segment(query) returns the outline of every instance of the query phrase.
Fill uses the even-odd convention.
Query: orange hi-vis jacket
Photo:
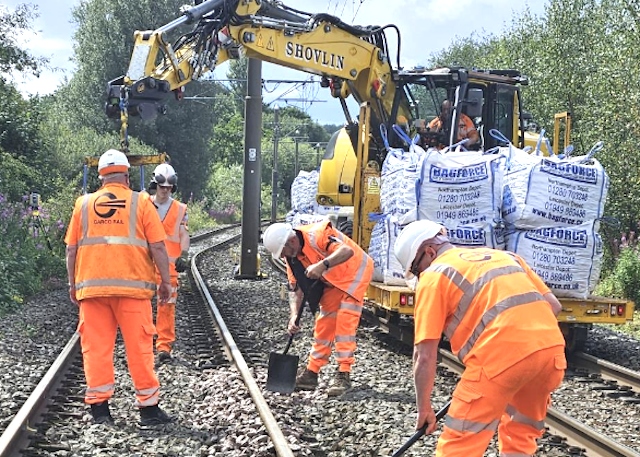
[[[166,235],[156,209],[146,192],[134,192],[123,184],[109,183],[95,193],[85,195],[77,199],[65,240],[66,245],[77,245],[75,277],[76,295],[78,300],[95,297],[121,296],[142,299],[150,299],[156,291],[155,270],[148,244],[164,241]]]
[[[175,262],[181,255],[180,232],[180,228],[183,223],[187,210],[187,205],[172,199],[171,198],[171,203],[166,215],[162,221],[167,237],[165,240],[165,244],[167,251],[170,264],[170,273],[172,277],[178,276],[175,266]]]
[[[304,245],[298,258],[305,268],[323,260],[338,248],[341,244],[345,244],[353,249],[354,255],[345,262],[331,267],[321,277],[327,282],[351,296],[359,302],[362,302],[373,273],[373,259],[351,239],[338,230],[334,229],[329,221],[324,221],[295,228],[303,235]],[[287,264],[287,272],[290,284],[295,284],[296,280],[291,270]]]
[[[550,305],[543,296],[549,289],[544,283],[518,255],[509,252],[482,248],[475,249],[453,248],[442,253],[420,276],[417,289],[415,314],[415,344],[428,339],[439,339],[443,332],[450,341],[452,351],[465,363],[475,357],[490,378],[498,374],[538,350],[563,345],[564,340]]]

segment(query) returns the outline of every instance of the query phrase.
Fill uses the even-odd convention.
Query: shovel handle
[[[298,326],[300,322],[306,301],[306,295],[307,294],[303,295],[303,299],[298,311],[296,318],[295,325]],[[287,353],[291,345],[294,338],[295,334],[291,334],[289,338],[288,342],[283,352],[283,355]],[[315,284],[319,279],[312,283]]]
[[[417,430],[411,438],[399,449],[391,456],[394,457],[398,457],[405,453],[404,452],[416,442],[425,434],[428,424],[425,424]],[[435,418],[436,422],[443,418],[447,413],[451,403],[450,400],[444,407],[437,412]]]

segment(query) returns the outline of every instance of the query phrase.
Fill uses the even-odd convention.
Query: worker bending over
[[[288,332],[295,335],[300,329],[295,321],[302,302],[303,294],[295,275],[296,263],[301,264],[302,270],[307,277],[313,280],[319,279],[325,286],[319,301],[320,312],[316,319],[314,330],[314,341],[306,369],[296,378],[296,389],[301,390],[314,390],[318,384],[318,374],[323,366],[328,363],[333,347],[335,347],[338,370],[327,392],[328,396],[338,396],[351,388],[350,371],[355,361],[356,333],[362,311],[364,296],[373,274],[373,260],[354,241],[333,227],[328,220],[293,229],[289,223],[275,223],[268,227],[263,236],[264,246],[276,257],[285,257],[287,261],[287,272],[289,279],[290,319],[288,325]]]
[[[404,269],[406,277],[418,276],[415,311],[414,374],[417,409],[417,428],[427,425],[426,434],[432,433],[436,427],[434,411],[430,400],[435,380],[438,346],[442,333],[447,337],[453,352],[467,366],[455,391],[437,447],[436,456],[482,457],[497,428],[500,457],[532,456],[537,450],[536,439],[542,435],[551,392],[560,385],[567,365],[564,352],[564,340],[555,318],[561,310],[561,304],[544,283],[520,257],[514,253],[486,248],[471,249],[454,247],[448,240],[442,226],[426,219],[409,224],[402,230],[395,243],[395,254]]]

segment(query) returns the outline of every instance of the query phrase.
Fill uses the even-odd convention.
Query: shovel
[[[399,449],[391,457],[399,457],[410,447],[422,437],[426,433],[427,423],[421,427],[421,428],[417,430],[411,438]],[[450,406],[451,402],[450,400],[445,406],[436,413],[436,422],[446,415]]]
[[[284,393],[288,394],[294,391],[299,358],[297,355],[286,355],[292,343],[295,334],[291,334],[289,338],[288,342],[282,354],[271,352],[269,356],[268,367],[268,375],[266,389],[270,391]],[[306,301],[306,294],[297,315],[295,323],[297,325],[299,324]]]

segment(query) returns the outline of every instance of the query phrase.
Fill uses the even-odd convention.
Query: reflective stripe
[[[370,258],[367,253],[363,252],[362,255],[362,259],[357,271],[355,277],[347,291],[348,294],[353,296],[356,290],[360,285],[362,281],[367,268],[368,260]]]
[[[493,306],[484,313],[480,322],[473,331],[473,333],[459,352],[458,358],[462,361],[471,350],[476,341],[478,340],[484,330],[498,315],[507,310],[518,306],[544,300],[543,296],[538,292],[529,292],[509,297]]]
[[[349,358],[354,357],[354,351],[336,351],[336,358]]]
[[[135,407],[142,407],[153,406],[159,403],[159,387],[154,387],[150,388],[138,390],[136,389],[135,391],[137,399],[135,403]],[[149,397],[144,400],[140,402],[139,398],[140,396]]]
[[[335,311],[326,313],[323,311],[321,306],[319,314],[319,318],[334,318],[334,320],[337,316],[337,312]]]
[[[146,248],[148,247],[148,241],[135,238],[121,237],[113,236],[108,236],[104,237],[89,237],[79,240],[78,246],[99,245],[129,245]]]
[[[324,354],[317,351],[312,351],[310,355],[312,358],[322,360],[329,360],[330,354]]]
[[[175,221],[174,227],[172,228],[170,233],[167,233],[167,240],[171,242],[178,243],[180,242],[179,230],[186,211],[186,205],[180,203],[172,199],[172,206],[174,202],[179,206],[177,206],[178,210],[178,215]]]
[[[86,391],[86,395],[87,394],[95,392],[100,393],[104,393],[114,389],[114,383],[109,383],[111,384],[107,384],[95,387],[87,387]]]
[[[90,194],[86,194],[83,198],[81,209],[81,219],[82,233],[81,237],[79,241],[87,237],[88,231],[88,206],[89,198]]]
[[[121,279],[91,279],[76,283],[76,289],[79,290],[86,287],[104,286],[117,287],[126,287],[150,290],[156,290],[156,284],[144,281],[131,280]]]
[[[545,420],[538,421],[518,411],[513,405],[509,404],[506,409],[506,413],[510,416],[512,421],[524,424],[529,425],[538,430],[543,430],[545,427]]]
[[[445,426],[454,430],[461,432],[465,432],[478,433],[485,431],[489,431],[494,432],[496,431],[500,421],[497,419],[489,423],[476,422],[465,419],[456,419],[447,414],[445,421]]]
[[[357,340],[356,339],[355,335],[336,335],[335,340],[336,343],[341,342],[354,342]]]
[[[316,232],[314,231],[312,232],[307,232],[311,246],[312,248],[318,252],[319,252],[325,257],[329,255],[328,251],[321,249],[318,245],[316,237]]]
[[[362,312],[363,306],[348,302],[341,302],[339,308],[339,310],[348,310],[353,311],[359,314],[363,313]]]
[[[485,286],[494,279],[501,276],[516,273],[524,273],[524,270],[518,266],[507,266],[496,268],[489,271],[472,283],[468,282],[456,271],[451,267],[444,268],[441,273],[449,278],[463,291],[463,295],[450,322],[444,332],[447,337],[451,339],[468,310],[471,304],[481,290]]]
[[[324,340],[316,339],[314,340],[316,344],[324,346],[330,348],[332,343],[330,341]]]

